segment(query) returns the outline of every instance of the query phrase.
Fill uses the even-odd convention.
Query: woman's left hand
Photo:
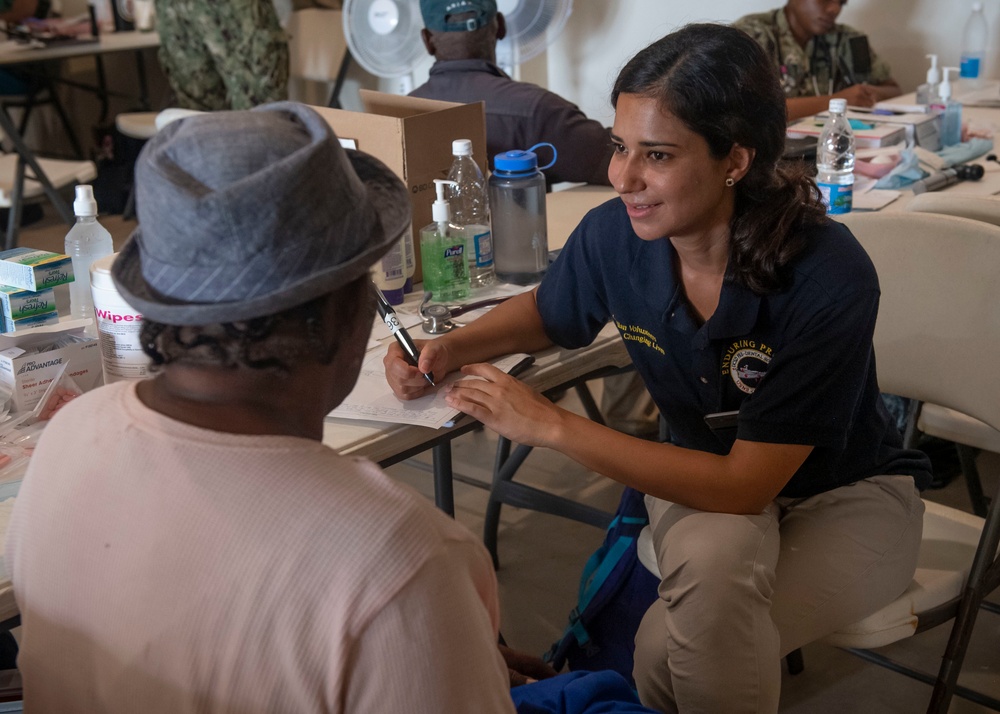
[[[558,425],[562,410],[520,381],[489,364],[479,363],[462,367],[462,374],[476,376],[482,379],[461,380],[450,385],[445,398],[447,403],[516,443],[532,446],[546,446],[550,444]]]

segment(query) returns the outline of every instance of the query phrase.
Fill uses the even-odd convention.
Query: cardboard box
[[[68,373],[82,390],[86,392],[103,383],[100,344],[95,337],[82,342],[75,342],[59,349],[33,354],[26,353],[40,344],[48,344],[66,334],[82,335],[83,327],[75,320],[75,326],[70,329],[41,328],[21,334],[0,336],[0,379],[13,389],[12,412],[30,411],[38,403],[52,379],[65,362],[69,362]]]
[[[0,284],[32,291],[38,291],[71,282],[75,279],[70,256],[25,247],[0,252]]]
[[[414,283],[421,280],[419,230],[432,222],[431,210],[435,195],[433,180],[446,178],[454,159],[452,152],[452,141],[456,139],[470,139],[473,147],[473,157],[486,175],[487,164],[485,113],[484,103],[460,104],[381,93],[363,89],[359,91],[366,111],[362,113],[321,107],[314,107],[330,124],[340,139],[354,142],[356,148],[381,160],[401,178],[410,193],[416,264]]]

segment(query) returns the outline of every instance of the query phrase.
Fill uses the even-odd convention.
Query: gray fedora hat
[[[313,109],[291,102],[277,102],[246,111],[229,111],[193,116],[168,124],[146,144],[136,164],[136,193],[139,223],[112,266],[112,277],[124,299],[151,320],[171,325],[195,325],[246,320],[279,312],[329,293],[361,276],[399,240],[410,224],[410,204],[407,189],[388,167],[365,153],[343,149],[328,123]]]

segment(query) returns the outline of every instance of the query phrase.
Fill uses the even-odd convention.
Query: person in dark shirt
[[[816,187],[801,162],[781,162],[786,124],[785,96],[767,54],[748,34],[726,25],[701,24],[684,27],[640,51],[621,71],[612,91],[615,153],[608,172],[619,197],[588,212],[534,292],[517,295],[467,327],[423,344],[418,366],[410,366],[397,347],[390,347],[383,363],[394,392],[404,400],[426,393],[425,372],[438,380],[454,369],[481,378],[453,383],[446,402],[515,442],[555,449],[588,468],[647,494],[651,541],[660,575],[659,597],[646,612],[636,637],[634,679],[643,703],[660,711],[694,714],[778,712],[783,655],[869,615],[898,597],[912,582],[921,538],[923,506],[918,490],[930,482],[928,459],[906,448],[880,400],[873,341],[880,294],[878,277],[866,252],[846,227],[827,218]],[[571,349],[589,344],[610,319],[617,327],[633,363],[670,426],[672,444],[652,443],[621,434],[553,404],[484,361],[498,354],[535,351],[554,344]]]
[[[586,116],[579,108],[556,94],[531,83],[515,81],[496,64],[496,42],[506,36],[505,21],[494,0],[421,0],[420,7],[425,26],[422,37],[428,52],[436,59],[427,82],[411,92],[411,96],[462,103],[485,102],[487,151],[490,167],[495,155],[512,149],[527,149],[541,142],[552,143],[559,153],[556,163],[544,172],[549,185],[564,181],[609,185],[607,170],[611,155],[611,144],[607,128]],[[478,153],[483,147],[473,147]]]

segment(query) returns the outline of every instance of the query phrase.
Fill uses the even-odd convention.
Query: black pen
[[[378,312],[383,321],[402,348],[408,360],[413,366],[418,367],[419,359],[419,351],[404,327],[399,322],[393,307],[389,304],[381,290],[373,284],[377,298],[377,306]],[[431,374],[422,373],[431,386],[436,386]]]

